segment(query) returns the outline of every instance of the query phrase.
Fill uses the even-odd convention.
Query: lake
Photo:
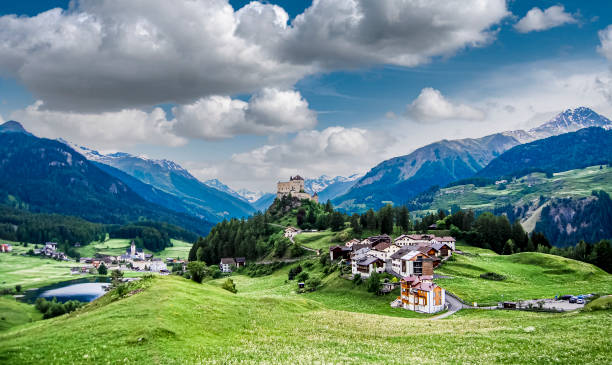
[[[103,289],[110,284],[110,278],[82,278],[71,280],[53,284],[36,289],[26,291],[21,300],[30,303],[34,303],[40,296],[50,301],[54,296],[60,302],[65,302],[69,300],[77,300],[83,302],[90,302],[105,294],[107,292]]]

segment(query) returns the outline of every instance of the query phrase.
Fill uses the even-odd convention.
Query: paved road
[[[454,297],[450,295],[446,294],[445,297],[446,302],[448,311],[440,315],[430,318],[432,320],[437,320],[445,318],[452,315],[458,311],[464,308],[469,308],[471,307],[464,304]]]

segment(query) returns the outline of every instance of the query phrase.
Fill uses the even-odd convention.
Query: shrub
[[[98,274],[106,276],[108,272],[108,270],[104,263],[101,263],[98,268]]]
[[[237,293],[237,290],[235,284],[231,278],[227,278],[224,283],[223,282],[222,288],[233,293]]]
[[[353,283],[356,285],[360,285],[362,282],[363,281],[361,276],[360,274],[356,274],[353,279]]]
[[[22,288],[22,286],[18,284],[15,286],[16,293],[17,292],[21,292]]]
[[[297,275],[302,272],[302,268],[299,264],[298,266],[290,269],[288,275],[288,280],[292,280],[295,279],[296,275]]]
[[[369,277],[366,282],[367,292],[377,293],[381,290],[382,286],[380,279],[380,274],[373,272]]]
[[[198,283],[202,283],[203,279],[207,276],[208,270],[208,269],[205,263],[200,261],[192,261],[188,263],[187,268],[190,274],[192,280]]]
[[[50,301],[48,301],[44,298],[41,297],[36,300],[35,304],[35,308],[43,314],[43,318],[46,319],[62,315],[66,313],[69,313],[81,307],[83,303],[75,300],[71,300],[64,303],[59,303],[55,297]]]
[[[305,289],[309,291],[315,291],[321,284],[321,279],[317,277],[313,277],[306,280],[305,285]]]
[[[488,272],[480,275],[481,278],[489,280],[498,281],[502,281],[506,279],[506,276],[496,273],[492,272]]]
[[[309,276],[308,272],[303,271],[296,276],[296,280],[300,282],[306,282],[304,281],[308,280]]]

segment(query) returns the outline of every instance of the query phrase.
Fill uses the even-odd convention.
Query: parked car
[[[581,298],[580,298],[578,299],[577,299],[576,303],[579,304],[585,304],[585,300]]]
[[[569,303],[576,303],[578,299],[577,297],[573,296],[569,299]]]
[[[559,296],[559,300],[568,300],[573,296],[569,295],[564,295],[560,297]]]

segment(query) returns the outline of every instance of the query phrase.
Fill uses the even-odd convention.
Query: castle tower
[[[137,255],[136,254],[136,248],[134,240],[133,242],[132,240],[130,248],[131,256]]]

